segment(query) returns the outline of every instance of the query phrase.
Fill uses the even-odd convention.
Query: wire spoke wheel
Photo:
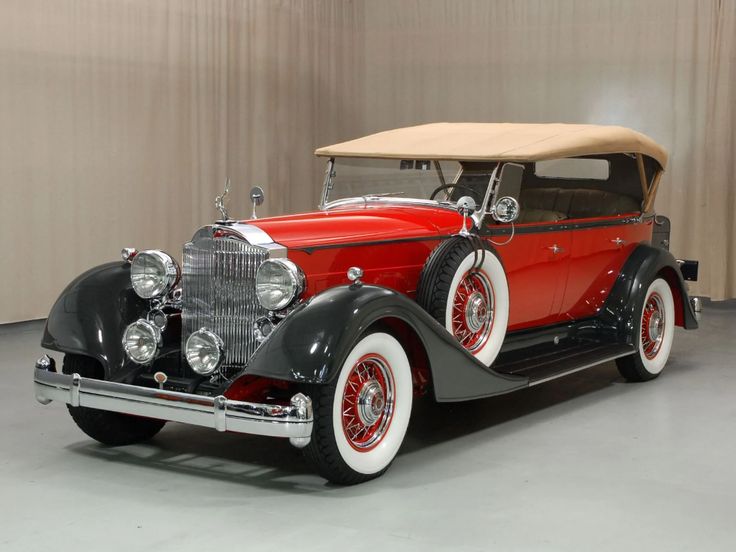
[[[491,366],[499,353],[505,338],[508,322],[510,302],[508,284],[504,267],[494,249],[485,241],[472,240],[462,237],[454,237],[442,242],[435,248],[423,267],[417,289],[417,302],[440,323],[465,351],[485,366]]]
[[[452,305],[452,333],[465,349],[472,353],[481,349],[486,343],[493,327],[494,313],[494,299],[493,288],[487,275],[481,271],[468,271],[462,278],[456,289]]]
[[[405,350],[396,337],[385,332],[371,331],[356,341],[339,369],[339,375],[330,383],[317,386],[311,389],[315,416],[312,437],[304,452],[322,476],[335,483],[350,485],[377,477],[387,470],[400,448],[407,430],[413,403],[413,381],[411,365]]]
[[[659,352],[665,336],[666,316],[662,297],[656,292],[649,296],[644,307],[642,318],[641,331],[641,336],[642,352],[647,359],[654,359]]]
[[[386,359],[379,355],[371,353],[362,357],[356,362],[347,378],[343,391],[342,406],[342,424],[346,439],[353,448],[359,451],[368,451],[379,444],[387,431],[392,419],[394,407],[394,382],[390,367]]]
[[[671,351],[675,331],[675,305],[672,291],[667,281],[662,278],[655,278],[647,288],[639,316],[639,325],[631,324],[631,343],[637,345],[635,353],[615,360],[621,374],[629,381],[647,381],[657,377],[663,370],[667,362]]]

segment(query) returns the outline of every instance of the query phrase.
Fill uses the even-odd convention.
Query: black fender
[[[644,303],[648,286],[661,272],[672,289],[675,302],[677,324],[689,330],[698,328],[698,323],[689,298],[687,287],[674,257],[668,250],[641,243],[634,250],[624,264],[618,277],[598,317],[605,327],[615,328],[619,341],[632,344],[639,324],[638,318]]]
[[[414,301],[402,294],[384,287],[369,285],[352,285],[332,288],[313,297],[301,304],[280,323],[250,359],[245,373],[295,382],[322,384],[331,382],[335,378],[353,346],[366,329],[383,318],[398,318],[410,326],[419,337],[429,360],[435,397],[439,401],[453,401],[468,400],[507,392],[528,385],[528,378],[500,374],[482,364],[464,350],[442,325],[435,320]]]
[[[52,308],[47,319],[41,344],[45,348],[61,352],[90,356],[100,361],[105,372],[105,380],[120,380],[126,359],[122,346],[123,332],[127,325],[141,317],[145,317],[149,304],[133,291],[130,281],[130,264],[120,262],[111,262],[88,270],[71,282],[61,294]]]

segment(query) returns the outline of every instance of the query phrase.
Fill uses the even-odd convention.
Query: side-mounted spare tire
[[[508,284],[503,266],[495,251],[488,243],[475,236],[468,237],[453,237],[443,242],[432,252],[425,265],[420,276],[417,292],[417,302],[450,332],[468,352],[485,365],[490,366],[500,351],[506,333],[509,311],[509,299]]]

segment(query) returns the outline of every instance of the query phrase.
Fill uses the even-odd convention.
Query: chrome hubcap
[[[475,333],[481,330],[488,319],[488,309],[485,298],[480,292],[477,291],[472,293],[467,302],[465,317],[466,324],[471,332]]]
[[[663,319],[659,311],[652,314],[649,324],[649,333],[650,337],[654,342],[660,339],[662,332]]]
[[[369,427],[377,422],[384,410],[385,406],[385,397],[381,385],[374,379],[365,383],[360,390],[358,397],[358,409],[357,407],[358,417],[364,426]]]

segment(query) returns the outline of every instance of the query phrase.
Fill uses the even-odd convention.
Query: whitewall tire
[[[400,343],[391,335],[380,331],[366,335],[357,341],[343,363],[339,373],[332,383],[312,388],[315,417],[312,439],[305,452],[321,474],[330,481],[341,484],[355,484],[377,477],[387,469],[397,454],[406,433],[412,409],[413,389],[411,369],[407,355]]]
[[[645,381],[655,378],[662,372],[669,358],[674,337],[675,321],[675,308],[673,295],[669,284],[663,278],[656,278],[649,284],[638,318],[637,335],[633,337],[638,351],[634,354],[617,360],[618,369],[624,377],[631,381]]]
[[[476,253],[470,253],[459,263],[449,287],[445,311],[445,328],[455,336],[465,349],[485,365],[489,365],[495,360],[503,343],[508,322],[509,308],[509,297],[507,281],[503,267],[497,257],[487,250],[480,267],[474,268]]]
[[[417,291],[417,302],[455,337],[463,348],[485,365],[490,366],[498,355],[506,334],[510,305],[507,279],[502,263],[488,244],[476,238],[472,239],[457,237],[441,243],[431,254],[422,271]]]

